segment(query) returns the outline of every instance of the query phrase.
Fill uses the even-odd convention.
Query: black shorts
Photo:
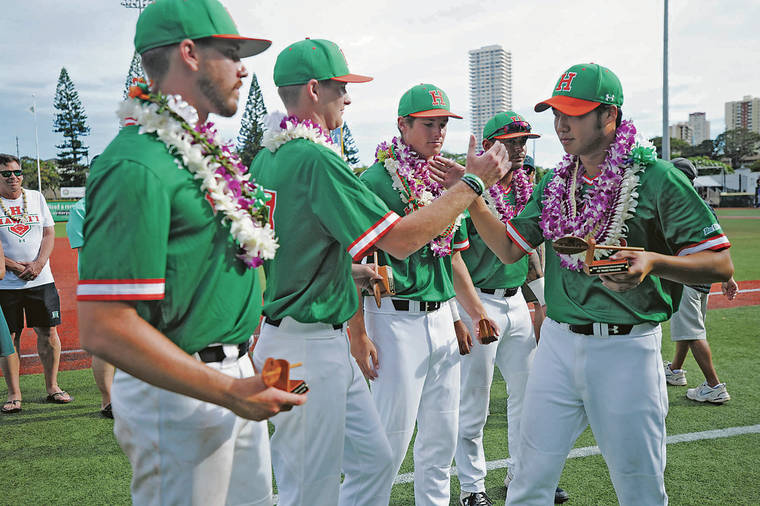
[[[11,333],[20,332],[24,327],[24,313],[26,316],[26,327],[53,327],[61,324],[60,309],[60,299],[54,283],[50,283],[35,287],[23,289],[0,290],[0,304]]]

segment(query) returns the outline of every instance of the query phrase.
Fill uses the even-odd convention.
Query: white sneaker
[[[711,388],[706,381],[696,388],[687,389],[686,397],[690,399],[699,402],[708,402],[717,404],[721,404],[731,399],[726,389],[725,383],[721,383]]]
[[[671,362],[664,362],[664,370],[667,383],[671,385],[678,386],[683,386],[687,385],[687,381],[685,377],[685,369],[671,370]]]

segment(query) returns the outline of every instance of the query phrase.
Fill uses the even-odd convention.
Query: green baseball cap
[[[541,136],[536,133],[531,133],[531,126],[524,117],[513,111],[498,113],[489,120],[484,127],[483,134],[483,139],[493,140],[496,139],[506,139],[518,137],[538,138]]]
[[[534,109],[537,113],[552,107],[569,116],[579,116],[589,112],[601,104],[614,105],[620,107],[623,103],[623,93],[622,86],[617,76],[608,68],[592,63],[574,65],[564,72],[557,81],[551,98],[537,104]]]
[[[240,36],[235,24],[226,8],[217,0],[157,0],[145,8],[138,19],[134,41],[136,51],[141,54],[150,49],[177,43],[185,39],[195,40],[210,37],[236,41],[239,45],[238,55],[242,58],[255,55],[267,49],[271,44],[271,40],[250,38]]]
[[[361,83],[371,81],[372,77],[349,73],[345,56],[336,43],[328,40],[308,38],[289,45],[278,55],[274,69],[274,77],[275,85],[279,87],[304,84],[312,79],[321,80],[331,79],[337,81],[349,83]]]
[[[446,93],[441,89],[431,84],[419,84],[410,89],[401,97],[398,108],[398,116],[426,117],[452,117],[461,119],[462,117],[449,111],[450,102]]]

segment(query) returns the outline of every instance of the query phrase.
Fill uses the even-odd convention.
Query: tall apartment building
[[[669,126],[669,134],[670,138],[679,139],[688,142],[690,142],[692,136],[690,127],[688,123],[682,122],[677,123],[677,124]]]
[[[705,140],[711,139],[710,130],[710,122],[706,120],[706,114],[703,112],[697,112],[693,113],[690,113],[688,123],[691,133],[691,137],[689,141],[692,146],[696,146],[700,144]]]
[[[469,51],[470,93],[470,106],[471,132],[476,136],[479,146],[482,140],[482,132],[486,122],[496,113],[512,109],[512,82],[511,53],[505,50],[499,45],[490,45]]]
[[[725,103],[725,116],[726,130],[741,128],[745,128],[760,134],[760,98],[745,95],[741,101],[733,101]]]

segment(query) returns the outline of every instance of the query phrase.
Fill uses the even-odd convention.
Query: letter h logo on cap
[[[432,105],[435,106],[446,106],[441,93],[439,90],[431,90],[429,92],[432,98]]]
[[[558,83],[555,91],[571,91],[572,82],[578,73],[572,72],[566,72],[561,78]]]

